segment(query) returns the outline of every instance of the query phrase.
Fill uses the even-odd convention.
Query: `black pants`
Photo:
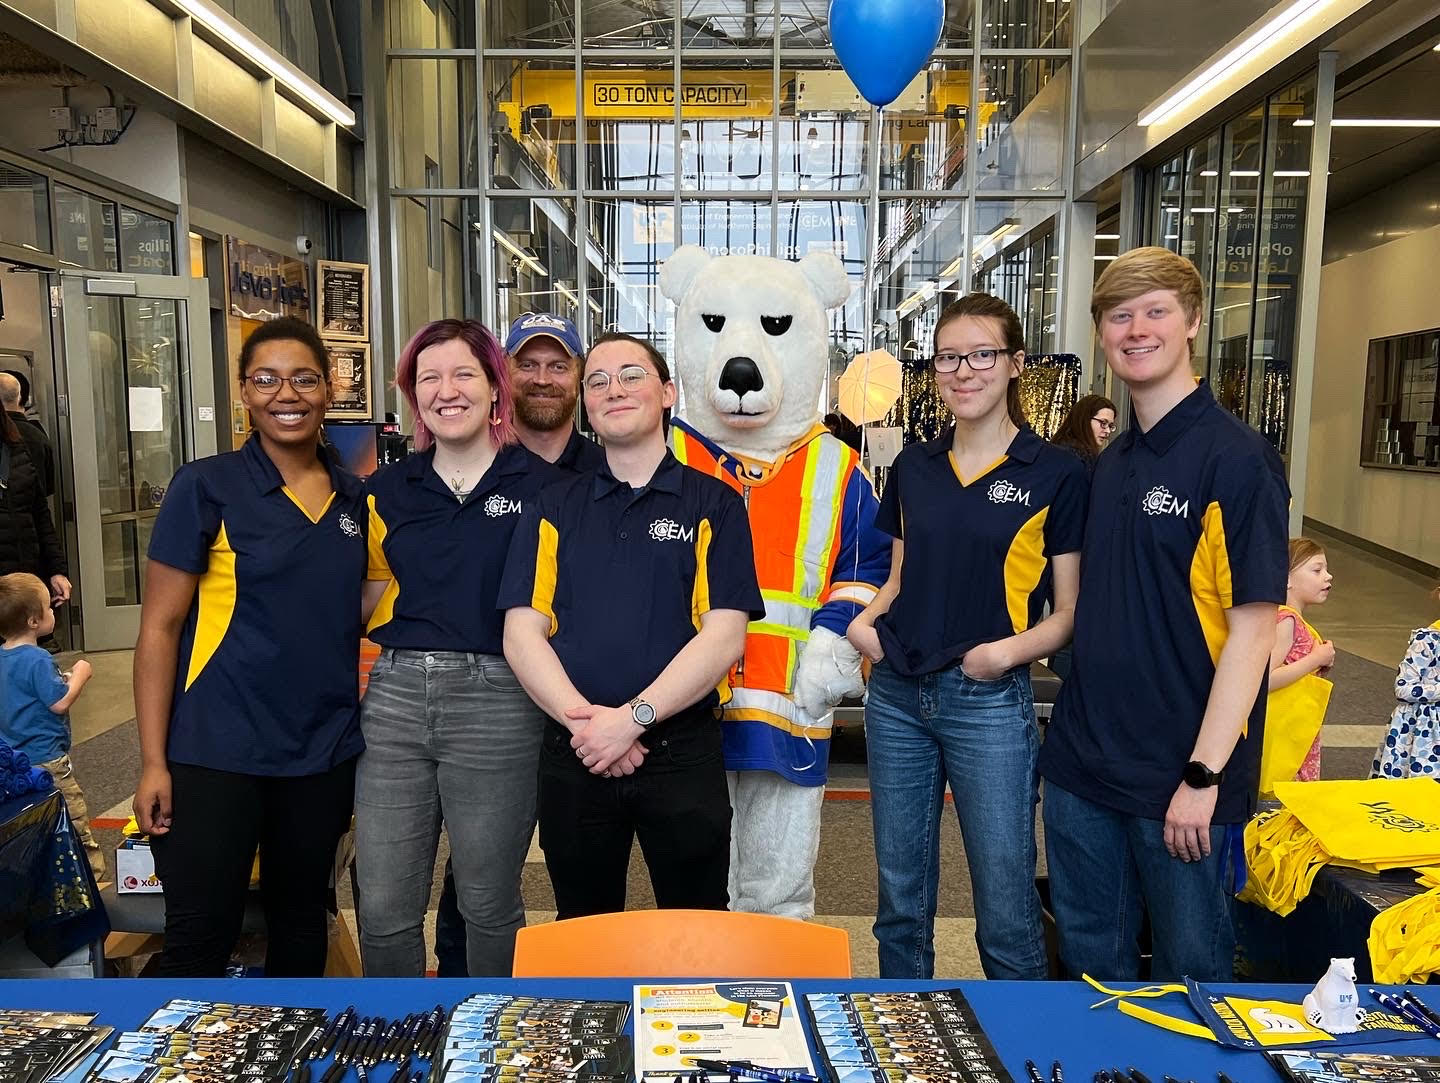
[[[435,933],[436,977],[468,977],[467,946],[467,928],[458,906],[458,897],[451,860],[447,857],[445,866],[441,896],[437,907]]]
[[[632,775],[609,779],[588,772],[569,744],[570,735],[553,722],[547,728],[541,762],[539,804],[540,840],[557,903],[558,919],[625,910],[629,854],[638,836],[659,908],[727,909],[731,812],[722,756],[719,724],[707,710],[672,719],[658,726],[644,765]]]
[[[260,850],[261,893],[267,928],[266,977],[322,977],[327,954],[330,881],[337,845],[352,820],[356,760],[352,758],[322,774],[297,777],[255,776],[171,763],[173,823],[168,833],[151,839],[157,874],[163,882],[166,907],[165,947],[156,972],[161,977],[221,977],[241,930],[248,885],[257,845]]]

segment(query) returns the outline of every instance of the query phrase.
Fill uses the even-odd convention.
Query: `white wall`
[[[1307,491],[1305,512],[1308,517],[1425,562],[1440,565],[1440,474],[1359,467],[1369,339],[1440,327],[1440,293],[1436,292],[1435,273],[1440,266],[1440,227],[1434,227],[1327,265],[1322,270]]]

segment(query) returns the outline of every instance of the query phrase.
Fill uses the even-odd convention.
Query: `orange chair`
[[[735,978],[850,978],[852,974],[848,938],[845,930],[771,915],[722,911],[670,909],[630,911],[577,918],[521,928],[517,935],[513,967],[515,977],[572,977],[595,976],[679,978],[686,977]]]

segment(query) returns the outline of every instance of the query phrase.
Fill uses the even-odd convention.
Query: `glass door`
[[[61,272],[64,359],[73,458],[78,572],[75,587],[79,602],[84,650],[125,649],[135,645],[144,585],[145,556],[154,522],[170,480],[180,465],[215,450],[213,391],[208,324],[208,290],[204,279]]]

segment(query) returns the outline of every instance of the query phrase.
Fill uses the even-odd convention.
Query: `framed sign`
[[[330,361],[330,371],[333,402],[327,413],[328,418],[369,420],[372,415],[370,384],[370,344],[357,342],[326,340]]]
[[[309,268],[303,260],[283,255],[233,237],[227,237],[229,261],[229,307],[231,315],[245,319],[262,321],[290,315],[305,320],[310,320],[311,298],[308,288]]]
[[[317,290],[320,299],[318,327],[323,337],[363,341],[369,339],[368,298],[368,265],[321,260],[317,262]]]

